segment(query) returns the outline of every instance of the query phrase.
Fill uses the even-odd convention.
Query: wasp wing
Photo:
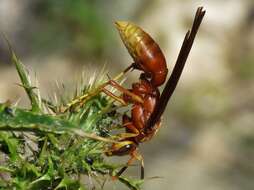
[[[194,21],[191,30],[186,33],[185,37],[180,50],[177,60],[171,75],[166,84],[166,85],[154,110],[146,124],[145,131],[147,131],[151,130],[160,119],[163,113],[164,112],[168,102],[170,99],[176,87],[183,70],[184,67],[188,56],[193,44],[196,35],[198,31],[200,25],[205,14],[205,10],[203,10],[203,7],[199,7],[196,12]]]

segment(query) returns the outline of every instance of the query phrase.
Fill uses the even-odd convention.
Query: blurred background
[[[80,76],[83,70],[89,77],[95,70],[100,70],[105,63],[111,77],[121,71],[132,61],[120,39],[118,34],[112,23],[116,20],[126,20],[134,22],[141,26],[159,43],[168,61],[168,66],[172,69],[185,34],[190,27],[197,7],[204,6],[207,11],[180,82],[163,118],[163,124],[156,137],[149,142],[142,144],[140,148],[145,158],[146,178],[159,176],[159,179],[146,179],[143,189],[198,190],[254,190],[254,184],[254,68],[254,0],[201,1],[187,0],[131,0],[125,1],[109,0],[105,1],[99,0],[63,0],[59,1],[49,0],[0,0],[0,21],[1,31],[5,33],[22,62],[28,67],[32,76],[38,78],[42,94],[46,96],[55,90],[54,84],[56,80],[62,82],[71,87]],[[23,90],[14,83],[19,82],[14,66],[11,64],[7,44],[0,38],[0,103],[9,99],[14,102],[21,97],[20,104],[26,106],[27,101],[24,97]],[[127,86],[138,79],[137,72],[129,75]],[[131,167],[129,171],[131,175],[138,177],[139,167]],[[113,188],[109,186],[105,189],[126,189],[114,182]]]

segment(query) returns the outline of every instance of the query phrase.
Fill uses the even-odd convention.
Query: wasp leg
[[[114,76],[114,80],[118,80],[119,79],[128,72],[132,69],[132,70],[135,69],[135,63],[133,63],[129,66],[123,71],[115,77]]]
[[[144,179],[144,161],[143,156],[136,151],[134,152],[135,154],[136,159],[140,161],[141,163],[141,179]]]
[[[102,91],[103,92],[114,99],[119,102],[123,105],[126,106],[128,101],[129,100],[126,100],[122,97],[117,96],[108,90],[107,91],[106,86],[110,85],[111,86],[115,88],[124,94],[132,98],[130,99],[132,100],[139,103],[143,103],[143,99],[139,96],[131,92],[130,90],[126,89],[119,84],[115,81],[111,79],[112,80],[110,80],[102,85],[98,91]]]
[[[140,134],[139,130],[135,127],[131,121],[131,120],[127,115],[123,115],[123,124],[122,126],[126,128],[126,133],[121,133],[115,136],[119,139],[116,139],[120,141],[127,140],[129,138],[138,136]]]
[[[136,159],[141,161],[141,179],[145,178],[144,177],[144,164],[142,155],[141,155],[137,152],[136,148],[129,152],[131,157],[128,161],[125,167],[124,167],[120,170],[118,172],[114,178],[116,178],[120,176],[128,167],[133,161],[134,160]],[[123,126],[126,127],[126,131],[135,134],[137,137],[140,133],[139,130],[135,127],[131,121],[131,118],[127,115],[123,115]]]
[[[129,138],[138,136],[140,134],[134,133],[121,133],[117,135],[116,136],[116,140],[117,140],[121,141]]]
[[[121,176],[122,173],[131,165],[134,160],[139,160],[141,163],[141,179],[144,179],[144,161],[142,155],[137,152],[137,150],[135,150],[131,153],[131,157],[128,161],[126,165],[127,166],[125,166],[120,170],[119,171],[116,175],[115,177],[117,177]]]
[[[108,156],[115,156],[113,155],[122,156],[127,155],[134,151],[136,148],[136,144],[133,142],[128,140],[124,140],[124,141],[117,142],[112,144],[113,145],[109,148],[111,149],[106,150],[105,153]]]
[[[119,84],[115,81],[113,80],[109,80],[107,83],[115,88],[121,92],[131,97],[132,97],[133,100],[139,103],[143,103],[143,99],[139,96],[133,93],[127,89],[126,89]]]
[[[131,157],[126,164],[126,166],[125,166],[118,171],[116,175],[115,177],[114,175],[114,179],[116,179],[120,176],[121,176],[124,171],[129,167],[136,158],[132,155],[131,156]]]
[[[103,87],[102,92],[103,92],[112,98],[119,102],[124,106],[128,105],[127,104],[122,98],[117,96],[108,90],[104,88]]]
[[[81,106],[85,104],[86,100],[87,100],[92,97],[97,95],[102,89],[108,85],[108,82],[105,83],[101,85],[93,91],[90,93],[86,93],[78,97],[77,97],[71,101],[72,102],[67,103],[66,107],[62,108],[62,111],[60,112],[65,112],[69,110],[74,106],[78,104]],[[119,80],[121,78],[128,72],[132,69],[134,69],[134,63],[132,63],[132,64],[125,69],[125,70],[120,73],[115,77],[112,79],[116,80]]]
[[[133,133],[139,135],[140,133],[140,132],[133,124],[130,117],[128,115],[124,114],[123,117],[123,127],[127,128],[126,129],[126,132],[129,133]]]

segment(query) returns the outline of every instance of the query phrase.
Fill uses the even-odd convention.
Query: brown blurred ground
[[[152,1],[109,1],[105,3],[98,1],[91,6],[97,10],[87,15],[95,15],[98,26],[94,25],[94,30],[104,28],[106,41],[91,48],[81,45],[88,43],[87,38],[82,38],[82,34],[89,36],[90,44],[96,43],[96,39],[101,39],[104,34],[97,34],[93,37],[93,32],[88,31],[89,25],[79,26],[76,21],[66,19],[68,27],[76,27],[63,36],[59,35],[43,36],[47,31],[47,20],[55,17],[45,16],[43,11],[38,15],[41,1],[1,0],[0,5],[0,18],[1,30],[5,32],[21,59],[28,67],[32,73],[35,71],[39,81],[41,90],[45,96],[54,90],[54,80],[63,81],[71,87],[83,68],[90,75],[92,70],[100,68],[106,63],[111,75],[118,72],[131,62],[131,58],[120,41],[119,37],[112,24],[113,20],[130,20],[140,25],[154,37],[161,46],[168,60],[168,65],[172,68],[185,33],[190,26],[196,8],[201,5],[205,7],[207,13],[196,40],[182,78],[163,118],[163,125],[157,136],[150,142],[144,144],[140,147],[145,159],[146,177],[158,176],[162,179],[150,179],[145,181],[144,189],[197,190],[236,190],[240,189],[249,190],[254,189],[253,177],[254,173],[254,65],[254,4],[251,0],[239,1],[235,0],[223,1],[168,1],[164,0]],[[14,101],[23,96],[22,89],[14,85],[18,80],[14,67],[9,64],[7,46],[1,39],[0,50],[1,59],[0,70],[0,102],[10,99]],[[128,81],[135,81],[138,73],[132,73]],[[139,167],[132,167],[130,172],[134,175],[139,171]],[[65,35],[68,39],[72,34],[79,37],[71,37],[70,40],[78,43],[65,42]],[[35,32],[41,31],[41,25],[44,32],[32,36]],[[64,24],[53,24],[53,26],[61,28]],[[21,105],[25,105],[26,101],[21,98]],[[88,17],[92,24],[95,17]]]

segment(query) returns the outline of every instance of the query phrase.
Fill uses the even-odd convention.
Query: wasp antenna
[[[171,75],[167,82],[165,87],[157,104],[154,110],[146,124],[145,131],[146,133],[154,127],[155,125],[160,119],[163,113],[164,112],[168,102],[170,99],[176,87],[183,70],[184,67],[188,56],[194,41],[196,35],[203,18],[205,14],[203,7],[199,7],[196,12],[194,20],[192,26],[191,30],[186,33],[185,37],[180,50],[177,60]]]

